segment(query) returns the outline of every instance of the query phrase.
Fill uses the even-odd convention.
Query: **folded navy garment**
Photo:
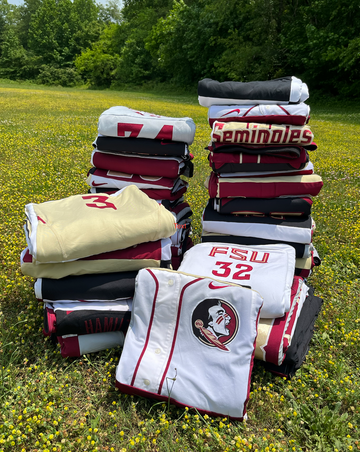
[[[266,370],[282,377],[290,378],[294,376],[296,372],[302,365],[310,348],[310,343],[314,333],[315,323],[322,307],[323,299],[314,295],[314,288],[310,287],[308,295],[305,301],[299,317],[291,343],[287,351],[283,362],[279,367],[270,363],[262,363]]]

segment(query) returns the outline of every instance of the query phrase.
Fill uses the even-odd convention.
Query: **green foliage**
[[[77,73],[75,69],[70,67],[68,68],[57,68],[51,65],[42,65],[39,70],[39,74],[36,80],[38,83],[46,85],[56,85],[66,87],[71,87],[83,84],[81,76]]]
[[[98,41],[93,44],[91,49],[88,49],[75,59],[75,65],[79,73],[86,79],[90,86],[105,87],[110,87],[115,78],[115,71],[119,63],[120,58],[118,53],[116,44],[120,29],[119,25],[110,22],[103,30]]]
[[[15,30],[12,26],[7,26],[2,35],[2,40],[0,44],[0,77],[12,79],[32,79],[37,75],[38,71],[37,66],[40,59],[26,51],[22,45],[19,42],[18,36]]]
[[[37,79],[42,65],[64,69],[74,66],[91,86],[106,87],[166,83],[182,88],[195,86],[200,79],[208,77],[221,81],[228,80],[240,81],[265,80],[286,75],[296,75],[304,80],[312,92],[350,97],[360,97],[360,10],[358,0],[123,0],[109,0],[105,7],[92,0],[26,0],[22,6],[9,5],[6,0],[0,0],[0,75],[4,77]],[[116,31],[108,32],[106,26],[117,25]],[[22,58],[24,67],[18,63]]]
[[[158,73],[158,69],[145,45],[146,39],[155,23],[169,11],[169,0],[159,0],[152,2],[147,0],[135,1],[126,1],[122,12],[124,20],[121,25],[124,38],[123,44],[119,53],[120,57],[119,63],[116,70],[116,79],[115,84],[131,83],[138,84],[157,78]]]

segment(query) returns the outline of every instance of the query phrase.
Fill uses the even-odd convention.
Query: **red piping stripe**
[[[173,339],[167,364],[160,383],[158,391],[158,394],[161,394],[162,387],[171,362],[175,346],[177,335],[179,323],[180,314],[181,310],[183,297],[185,289],[196,282],[197,282],[203,279],[202,278],[198,278],[186,284],[183,288],[180,295],[178,309],[176,323]]]
[[[150,334],[154,316],[156,303],[159,287],[159,283],[157,279],[153,273],[150,269],[146,269],[151,275],[153,277],[156,286],[155,293],[153,301],[151,314],[149,322],[148,330],[145,342],[144,347],[138,361],[136,366],[134,372],[131,382],[131,386],[135,384],[134,383],[136,376],[138,370],[142,359],[148,345],[149,339]]]

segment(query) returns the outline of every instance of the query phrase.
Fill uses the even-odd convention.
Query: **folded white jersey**
[[[130,324],[125,339],[124,346],[116,372],[116,384],[121,391],[171,402],[181,406],[194,407],[202,413],[225,416],[241,420],[245,415],[248,396],[259,313],[262,303],[262,298],[257,292],[235,284],[169,270],[149,269],[141,269],[138,274]],[[227,390],[219,390],[219,385]]]
[[[134,110],[124,106],[114,106],[104,111],[100,116],[98,122],[98,133],[106,136],[124,138],[143,138],[184,142],[190,145],[193,141],[195,136],[195,124],[192,118],[188,117],[179,117],[181,118],[163,116],[141,111]]]
[[[209,125],[212,126],[213,122],[217,120],[223,122],[260,122],[272,124],[281,124],[304,125],[308,122],[310,114],[310,107],[303,102],[298,104],[282,105],[273,104],[243,105],[212,105],[208,110],[208,117]]]
[[[295,268],[295,251],[293,247],[284,244],[270,245],[247,246],[217,242],[197,244],[185,253],[179,271],[205,276],[243,285],[255,290],[260,293],[264,300],[260,318],[274,318],[283,316],[290,308],[290,297]]]
[[[137,244],[169,237],[175,233],[176,228],[173,214],[143,193],[135,185],[131,185],[110,195],[104,193],[96,194],[76,195],[56,201],[50,201],[39,204],[32,203],[25,206],[25,212],[27,216],[25,227],[26,238],[30,253],[37,262],[43,263],[66,262],[102,253],[130,247]]]
[[[309,95],[308,86],[295,76],[288,76],[271,80],[246,82],[230,81],[220,82],[207,78],[199,81],[198,86],[198,99],[201,106],[208,107],[215,105],[231,105],[243,104],[247,105],[254,104],[284,104],[304,102],[308,99]]]

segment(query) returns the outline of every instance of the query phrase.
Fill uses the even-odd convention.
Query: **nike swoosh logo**
[[[231,111],[226,113],[221,116],[222,117],[226,116],[234,112],[238,112],[236,113],[240,114],[240,109],[233,109],[235,110],[231,110]]]
[[[210,282],[209,284],[209,288],[212,289],[219,289],[223,288],[228,287],[228,285],[216,286],[215,286],[213,282]]]
[[[93,180],[92,185],[93,186],[95,187],[98,186],[106,185],[106,183],[95,183]]]

